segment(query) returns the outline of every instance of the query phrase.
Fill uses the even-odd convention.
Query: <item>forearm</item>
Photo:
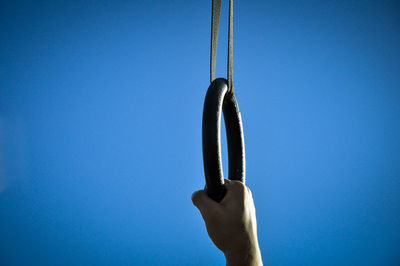
[[[226,266],[261,266],[263,265],[262,261],[261,254],[259,247],[257,246],[250,250],[242,252],[238,252],[229,254],[225,254],[226,262]]]

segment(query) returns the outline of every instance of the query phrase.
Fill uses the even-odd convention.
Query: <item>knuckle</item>
[[[246,187],[244,183],[240,181],[234,181],[233,183],[233,187],[237,190],[243,192],[245,192],[247,187]]]
[[[197,203],[198,203],[201,196],[201,191],[196,191],[192,193],[191,199],[193,203],[193,204],[197,205]]]

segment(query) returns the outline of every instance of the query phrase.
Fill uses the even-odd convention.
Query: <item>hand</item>
[[[261,255],[258,243],[256,219],[254,203],[250,189],[241,182],[232,180],[225,180],[225,184],[227,192],[225,196],[219,204],[210,198],[209,198],[205,190],[199,190],[194,192],[192,196],[193,203],[199,210],[205,222],[208,233],[214,244],[224,253],[228,266],[239,265],[244,266],[262,265]]]

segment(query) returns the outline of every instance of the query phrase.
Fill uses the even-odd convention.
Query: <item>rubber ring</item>
[[[203,111],[202,130],[202,137],[203,159],[204,169],[206,184],[206,189],[209,197],[218,202],[222,200],[226,193],[226,189],[224,185],[224,179],[222,166],[220,132],[221,110],[223,111],[227,136],[229,180],[238,180],[245,183],[245,151],[243,129],[241,116],[236,98],[234,94],[228,91],[228,83],[226,79],[222,78],[218,78],[211,83],[206,94]]]

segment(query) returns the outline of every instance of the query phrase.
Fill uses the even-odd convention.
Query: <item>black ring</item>
[[[213,81],[208,88],[204,103],[202,127],[202,136],[203,158],[206,186],[208,196],[218,202],[222,200],[226,193],[224,185],[224,180],[222,167],[220,134],[220,130],[221,110],[223,110],[227,137],[229,168],[229,179],[234,180],[238,180],[245,183],[245,154],[244,139],[241,116],[236,98],[234,94],[228,90],[228,84],[226,79],[218,78]]]

